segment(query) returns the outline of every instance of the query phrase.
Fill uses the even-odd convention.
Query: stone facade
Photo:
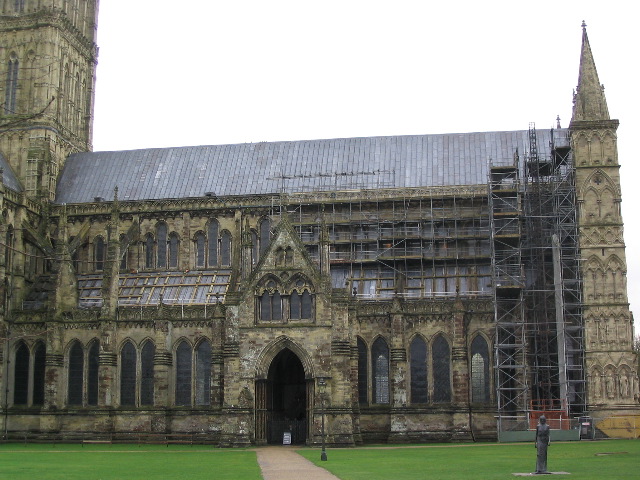
[[[143,199],[121,199],[117,187],[111,198],[71,204],[56,201],[55,191],[60,169],[71,152],[90,151],[97,1],[47,2],[45,6],[17,11],[13,2],[5,3],[0,34],[9,46],[0,62],[55,66],[42,83],[18,76],[16,110],[0,116],[0,151],[8,169],[0,188],[0,237],[1,319],[1,427],[6,434],[163,435],[192,435],[227,447],[281,442],[283,431],[292,431],[294,442],[319,444],[323,418],[328,444],[345,446],[374,441],[401,442],[495,438],[496,432],[496,306],[494,290],[490,196],[486,184],[282,193]],[[580,85],[570,134],[575,163],[582,269],[586,403],[579,408],[601,415],[638,411],[636,359],[631,350],[632,326],[624,282],[625,264],[615,130],[618,123],[590,105],[605,105],[584,32]],[[10,188],[7,173],[11,173],[24,188]]]
[[[579,88],[575,95],[572,124],[572,147],[576,161],[576,179],[583,275],[586,362],[588,367],[590,411],[600,418],[616,413],[636,412],[638,403],[637,358],[631,353],[633,337],[633,320],[629,307],[626,284],[626,260],[621,209],[621,194],[616,132],[619,122],[610,118],[604,93],[604,87],[600,84],[586,32],[584,28],[582,49]]]

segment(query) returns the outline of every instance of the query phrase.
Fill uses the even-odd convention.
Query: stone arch
[[[77,337],[73,337],[72,339],[68,341],[64,348],[63,353],[66,359],[67,355],[68,356],[71,349],[74,345],[75,343],[79,343],[82,349],[84,350],[85,346],[82,341],[78,338]]]
[[[599,132],[593,130],[591,137],[589,138],[590,148],[590,156],[591,164],[601,164],[602,152],[602,144]]]
[[[120,355],[122,351],[122,350],[127,343],[131,343],[136,349],[138,348],[138,344],[130,337],[124,337],[120,342],[117,349],[118,355]]]
[[[267,380],[269,369],[275,357],[284,349],[288,349],[298,357],[302,364],[304,369],[306,379],[315,378],[316,375],[312,360],[307,351],[287,336],[280,336],[265,347],[259,356],[256,363],[255,378],[258,380]]]
[[[307,290],[311,293],[314,293],[315,291],[313,283],[309,277],[302,272],[298,272],[291,277],[286,283],[285,287],[287,292],[290,292],[295,290],[301,293],[305,290]],[[300,286],[300,281],[302,283]]]
[[[256,293],[259,295],[266,291],[270,293],[274,293],[276,291],[283,291],[282,283],[280,278],[273,274],[265,274],[257,283]]]
[[[182,342],[186,342],[188,346],[189,346],[192,350],[194,346],[192,342],[185,336],[181,336],[175,340],[171,348],[172,348],[172,352],[175,354],[178,347]]]
[[[615,220],[619,219],[618,208],[618,203],[616,200],[616,194],[614,190],[609,185],[602,190],[600,197],[600,206],[601,218],[605,220]]]
[[[616,139],[616,135],[611,131],[607,131],[602,135],[603,151],[603,155],[605,164],[617,164]]]
[[[582,213],[583,217],[587,222],[595,218],[599,218],[600,214],[599,201],[599,197],[598,193],[596,189],[592,187],[587,187],[583,193],[583,204]]]

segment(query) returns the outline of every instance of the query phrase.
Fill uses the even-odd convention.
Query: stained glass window
[[[379,338],[373,343],[372,350],[372,381],[374,402],[380,404],[388,404],[390,399],[389,390],[389,350],[387,344],[383,338]]]
[[[471,379],[472,401],[479,403],[486,403],[490,401],[489,368],[489,355],[487,342],[482,336],[478,335],[473,340],[471,348]]]
[[[216,219],[211,219],[208,225],[208,266],[218,266],[218,247],[219,225]]]
[[[198,232],[195,237],[195,241],[196,267],[205,267],[205,236],[203,232]]]
[[[451,402],[450,360],[450,348],[448,343],[445,338],[440,335],[433,341],[432,354],[433,375],[434,387],[434,402]]]
[[[29,373],[29,364],[30,358],[29,351],[26,345],[21,342],[20,345],[16,351],[15,359],[14,378],[14,404],[19,405],[26,405],[28,401]]]
[[[127,340],[121,351],[120,380],[120,404],[126,406],[131,406],[135,405],[136,377],[137,362],[136,361],[136,350],[132,343]]]
[[[425,341],[420,337],[415,337],[411,343],[410,348],[410,373],[411,377],[410,386],[410,395],[411,403],[428,403],[428,397],[427,362],[427,346]]]
[[[140,396],[140,401],[141,405],[154,405],[154,364],[155,346],[151,341],[147,341],[144,345],[141,352],[141,373]]]
[[[196,351],[196,405],[210,405],[211,401],[211,344],[206,340],[200,343]]]
[[[179,345],[176,351],[176,390],[175,394],[176,398],[176,405],[181,406],[191,406],[191,392],[192,370],[192,353],[191,348],[187,342],[182,341]]]
[[[231,235],[228,231],[224,231],[221,236],[220,243],[220,252],[221,262],[222,266],[231,266],[232,250],[232,240]]]
[[[74,406],[81,406],[83,402],[82,400],[83,394],[83,380],[84,354],[82,346],[77,340],[73,344],[69,352],[68,385],[68,404]]]
[[[167,264],[167,226],[163,223],[157,224],[157,264],[156,264],[158,268],[165,268]]]
[[[45,382],[46,360],[46,349],[43,342],[38,342],[34,349],[34,362],[33,385],[33,405],[44,405],[45,395]]]

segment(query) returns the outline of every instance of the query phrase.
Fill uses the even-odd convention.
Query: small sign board
[[[283,445],[291,445],[291,432],[284,432],[283,435]]]

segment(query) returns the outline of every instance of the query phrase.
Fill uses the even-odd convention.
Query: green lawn
[[[327,469],[343,480],[370,480],[469,479],[478,480],[518,478],[510,474],[517,472],[535,472],[536,451],[532,443],[524,444],[480,444],[430,445],[413,448],[376,448],[334,449],[328,451],[328,461],[321,462],[319,449],[303,449],[298,452],[315,463]],[[640,479],[640,440],[607,440],[592,442],[552,443],[549,448],[548,463],[549,470],[570,472],[571,476],[555,477],[569,480]],[[595,455],[608,452],[610,455]]]
[[[5,480],[184,480],[258,480],[262,478],[257,464],[255,451],[220,449],[209,446],[168,446],[106,445],[82,445],[2,444],[0,448],[0,479]]]
[[[210,446],[168,446],[102,445],[0,444],[0,480],[260,480],[261,476],[254,451],[239,449],[220,449]],[[442,444],[401,447],[366,447],[328,450],[328,462],[320,462],[320,449],[301,449],[297,451],[318,465],[326,468],[343,480],[495,479],[509,479],[514,472],[532,472],[535,468],[535,450],[532,444]],[[611,441],[552,443],[549,452],[549,467],[551,471],[566,471],[572,474],[566,480],[599,479],[640,479],[640,440],[609,440]]]

